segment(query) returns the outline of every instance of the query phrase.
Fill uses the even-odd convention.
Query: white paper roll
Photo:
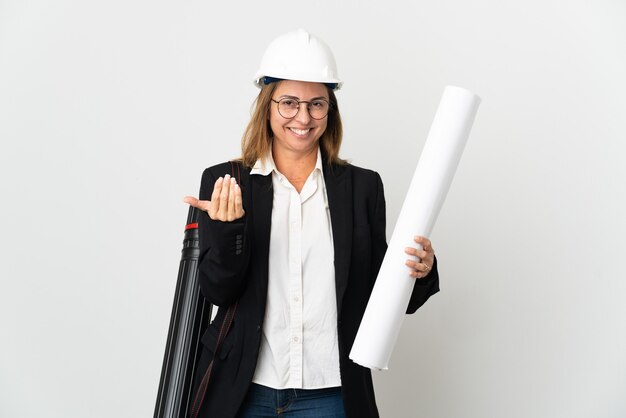
[[[470,91],[458,87],[446,86],[410,185],[373,290],[349,357],[358,364],[373,369],[386,369],[399,333],[416,279],[411,277],[405,261],[408,257],[404,251],[404,247],[416,245],[413,239],[415,235],[429,237],[448,191],[468,137],[481,99]]]

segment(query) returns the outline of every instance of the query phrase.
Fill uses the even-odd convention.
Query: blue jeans
[[[252,383],[242,406],[237,416],[239,418],[345,418],[345,415],[341,393],[341,388],[337,387],[311,390],[301,389],[290,389],[278,390]]]

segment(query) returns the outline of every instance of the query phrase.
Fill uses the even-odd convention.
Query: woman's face
[[[284,118],[278,111],[277,103],[271,101],[270,106],[269,120],[274,136],[272,148],[274,153],[285,153],[294,156],[303,156],[317,150],[319,139],[326,129],[328,117],[318,120],[311,118],[307,108],[307,104],[302,104],[296,116],[290,119]],[[289,80],[282,80],[276,87],[272,99],[278,101],[284,98],[289,98],[307,102],[316,99],[321,99],[329,100],[327,88],[324,84]]]

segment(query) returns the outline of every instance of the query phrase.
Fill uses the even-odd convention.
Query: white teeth
[[[303,135],[307,134],[310,130],[311,129],[302,129],[290,128],[293,132],[299,135]]]

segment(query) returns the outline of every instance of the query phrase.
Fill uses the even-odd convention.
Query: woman
[[[283,35],[271,43],[264,56],[256,81],[261,88],[251,120],[244,134],[241,159],[209,168],[203,174],[199,200],[188,196],[184,201],[206,212],[199,220],[200,240],[199,276],[203,295],[220,308],[216,318],[203,337],[204,351],[199,364],[199,375],[203,374],[214,354],[216,340],[228,306],[237,306],[231,327],[214,361],[212,380],[204,396],[199,417],[344,417],[365,418],[378,416],[370,371],[347,358],[387,247],[385,233],[385,204],[381,179],[377,173],[350,165],[338,157],[342,136],[342,124],[334,91],[341,86],[332,52],[322,41],[302,30]],[[415,237],[416,248],[407,248],[407,267],[416,283],[407,312],[412,313],[439,289],[434,254],[430,241],[423,237]]]

